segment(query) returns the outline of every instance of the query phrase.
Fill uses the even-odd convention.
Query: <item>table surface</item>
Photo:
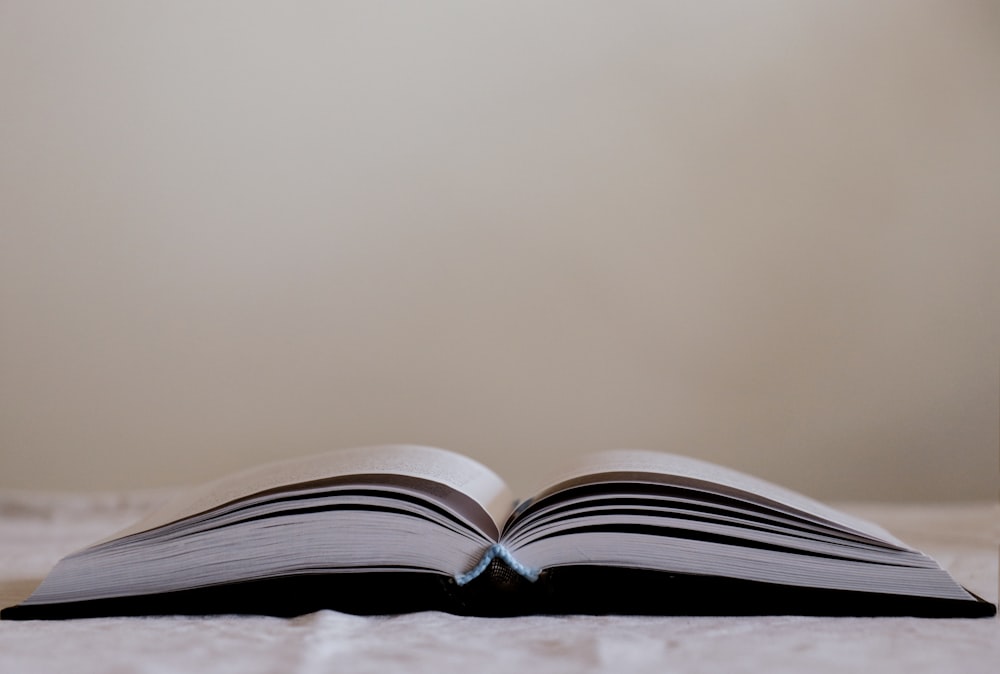
[[[292,619],[246,616],[115,618],[52,622],[0,621],[0,672],[218,672],[420,672],[567,672],[638,671],[817,672],[853,670],[912,673],[950,671],[995,673],[1000,665],[1000,621],[993,619],[749,617],[671,617],[581,616],[490,619],[461,617],[434,612],[370,618],[323,611]],[[169,494],[165,490],[129,493],[64,494],[0,490],[0,606],[12,605],[25,598],[60,557],[127,525]],[[880,523],[902,539],[934,557],[970,590],[995,603],[997,599],[1000,508],[996,504],[961,503],[957,504],[837,504],[845,510]]]

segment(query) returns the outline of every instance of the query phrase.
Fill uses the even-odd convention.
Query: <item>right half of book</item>
[[[744,615],[767,614],[956,617],[988,617],[996,614],[996,607],[963,587],[934,559],[900,540],[879,526],[750,475],[686,457],[638,450],[622,450],[593,455],[580,467],[550,484],[510,517],[500,537],[501,559],[493,559],[485,572],[488,578],[467,590],[478,597],[469,603],[513,612]]]

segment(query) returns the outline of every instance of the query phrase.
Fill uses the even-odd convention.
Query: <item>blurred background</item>
[[[908,500],[993,499],[997,496],[1000,396],[1000,6],[995,2],[434,2],[2,1],[0,17],[0,487],[81,490],[146,487],[200,481],[252,463],[344,447],[399,441],[446,446],[486,462],[523,494],[579,452],[615,447],[661,448],[724,463],[822,498]]]

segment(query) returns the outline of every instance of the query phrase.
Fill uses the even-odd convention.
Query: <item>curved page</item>
[[[481,513],[486,512],[494,530],[483,532],[495,539],[503,522],[512,510],[514,498],[507,485],[491,470],[472,459],[443,449],[413,445],[383,445],[335,451],[256,466],[197,487],[164,505],[134,525],[107,538],[103,542],[157,528],[256,494],[326,480],[356,476],[412,479],[411,489],[420,490],[421,482],[427,481],[441,485],[468,498],[458,498],[446,504],[472,522],[484,522]],[[429,499],[440,502],[442,497],[438,489],[431,493],[424,489]],[[481,512],[470,512],[470,505]]]
[[[537,495],[536,500],[570,487],[619,479],[656,482],[704,489],[742,500],[806,516],[815,521],[907,549],[907,545],[877,525],[836,510],[801,494],[738,471],[684,456],[646,450],[620,449],[594,453],[582,457],[573,467],[549,482]]]

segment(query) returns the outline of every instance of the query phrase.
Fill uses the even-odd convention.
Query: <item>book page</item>
[[[385,477],[387,483],[399,481],[388,478],[413,478],[415,486],[422,480],[436,483],[468,497],[488,515],[497,530],[513,508],[514,498],[507,485],[490,469],[466,456],[438,448],[412,445],[384,445],[335,451],[255,466],[197,487],[168,503],[131,527],[110,538],[118,538],[153,529],[259,493],[325,480],[354,476]],[[483,520],[474,513],[463,513],[472,521]],[[440,500],[440,490],[435,490],[429,497]]]
[[[836,510],[801,494],[747,474],[715,464],[680,455],[646,450],[619,449],[589,454],[582,457],[566,471],[546,483],[545,487],[538,492],[537,499],[563,489],[581,485],[617,479],[649,481],[689,486],[693,483],[707,483],[707,488],[727,495],[770,506],[781,506],[855,532],[902,547],[908,547],[879,526]]]

